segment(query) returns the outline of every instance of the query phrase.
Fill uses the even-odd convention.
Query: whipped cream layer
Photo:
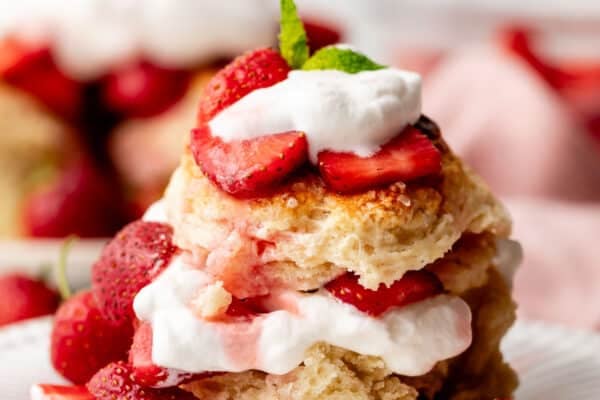
[[[181,67],[213,60],[220,57],[231,57],[252,48],[274,44],[277,32],[276,3],[269,0],[247,0],[236,2],[234,7],[230,2],[209,0],[92,0],[65,2],[61,0],[28,0],[6,1],[0,3],[0,36],[12,34],[37,40],[49,41],[62,68],[74,77],[82,79],[94,78],[115,66],[140,56],[144,56],[164,66]]]
[[[415,123],[421,115],[421,77],[412,72],[389,68],[352,74],[339,71],[292,71],[286,80],[267,88],[255,90],[218,114],[209,124],[213,135],[227,141],[247,139],[289,131],[306,132],[311,160],[316,163],[318,153],[324,150],[340,152],[351,152],[363,157],[370,156],[379,150],[381,146],[396,136],[409,124]]]
[[[152,361],[160,366],[193,373],[209,371],[239,372],[253,369],[275,374],[286,374],[301,364],[309,347],[318,342],[324,342],[362,354],[381,357],[392,371],[401,375],[417,376],[427,373],[437,362],[458,355],[471,344],[471,314],[468,305],[457,297],[441,295],[401,308],[392,309],[379,318],[373,318],[338,300],[324,290],[309,295],[288,290],[273,296],[266,302],[274,311],[254,317],[251,321],[210,321],[198,318],[190,306],[199,292],[212,282],[211,276],[187,262],[188,257],[184,254],[175,257],[167,269],[152,283],[140,291],[134,300],[134,309],[138,318],[151,323],[153,331]]]

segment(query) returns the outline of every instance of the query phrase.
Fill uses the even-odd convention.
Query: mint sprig
[[[341,48],[333,46],[328,46],[316,52],[311,58],[306,61],[302,67],[303,70],[322,70],[333,69],[353,74],[363,71],[377,70],[385,68],[385,67],[374,62],[364,55],[347,48]]]
[[[301,68],[307,60],[309,56],[309,50],[306,32],[303,24],[298,14],[296,6],[293,0],[280,0],[281,14],[281,31],[279,36],[280,48],[280,52],[283,57],[292,68],[297,69]]]

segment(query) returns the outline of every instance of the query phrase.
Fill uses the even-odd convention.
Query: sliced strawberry
[[[335,191],[342,193],[360,192],[399,181],[407,181],[426,176],[439,173],[441,169],[441,154],[431,141],[422,133],[414,127],[408,127],[398,136],[382,147],[380,151],[370,157],[364,158],[351,153],[337,153],[330,151],[324,151],[318,154],[319,168],[322,176],[328,187]]]
[[[63,74],[54,61],[49,48],[38,45],[32,45],[10,37],[0,41],[0,77],[9,84],[31,94],[53,111],[66,118],[73,119],[80,109],[83,100],[81,84]]]
[[[134,297],[141,289],[147,285],[165,269],[177,248],[172,242],[173,229],[165,224],[152,222],[136,221],[123,228],[105,248],[92,270],[92,289],[105,318],[117,326],[131,326],[134,319],[133,304]]]
[[[227,315],[233,317],[250,318],[253,316],[267,312],[262,306],[260,300],[266,296],[259,296],[259,297],[244,299],[239,299],[234,297],[226,312]]]
[[[132,376],[133,371],[132,367],[124,362],[116,362],[108,365],[96,373],[87,384],[88,390],[94,395],[97,400],[113,400],[117,399],[138,400],[196,400],[195,396],[178,388],[156,389],[145,387],[133,381]]]
[[[110,362],[126,358],[131,339],[129,332],[116,329],[103,318],[92,293],[88,291],[79,294],[71,298],[61,305],[55,317],[51,338],[51,358],[54,368],[67,379],[76,384],[84,384],[100,368]]]
[[[290,68],[287,63],[277,51],[268,48],[251,51],[237,58],[215,75],[206,86],[199,108],[198,119],[198,126],[205,124],[221,111],[256,89],[269,87],[287,78]]]
[[[109,75],[104,83],[103,96],[106,103],[112,109],[131,117],[149,117],[163,112],[180,100],[186,92],[190,81],[190,76],[187,71],[168,69],[143,61],[123,66]]]
[[[30,396],[31,400],[95,400],[95,397],[89,392],[85,386],[67,386],[43,384],[38,384],[31,387]]]
[[[18,273],[12,273],[0,277],[0,326],[31,318],[54,313],[59,303],[60,298],[57,292],[49,287],[43,282]]]
[[[361,311],[373,316],[378,316],[384,313],[392,307],[401,307],[433,296],[443,292],[443,286],[437,277],[431,272],[424,270],[417,271],[409,271],[399,280],[395,282],[389,287],[382,284],[376,291],[367,289],[360,285],[358,281],[358,277],[352,273],[348,273],[327,284],[326,289],[343,302],[351,304]]]
[[[316,19],[303,18],[304,27],[306,32],[311,53],[314,53],[320,49],[327,46],[336,44],[340,42],[342,35],[339,30],[331,24],[315,20]]]
[[[192,132],[191,149],[197,164],[201,167],[204,173],[224,191],[237,197],[251,197],[259,195],[277,185],[291,173],[306,162],[308,155],[308,145],[304,133],[298,132],[283,133],[265,136],[247,140],[224,142],[219,138],[213,137],[208,126],[204,125]]]

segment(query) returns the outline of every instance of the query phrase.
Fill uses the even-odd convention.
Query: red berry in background
[[[308,145],[305,135],[299,132],[294,132],[269,135],[247,140],[224,142],[219,138],[213,137],[208,126],[204,125],[192,132],[192,137],[190,146],[196,162],[207,176],[224,191],[237,197],[249,197],[258,196],[273,188],[295,170],[306,162],[308,158]]]
[[[26,234],[35,237],[43,237],[58,238],[73,234],[82,237],[104,237],[111,236],[122,225],[124,218],[121,195],[115,182],[94,166],[91,162],[84,159],[80,159],[73,162],[61,171],[56,179],[32,191],[25,200],[23,207],[23,223]]]
[[[256,89],[268,87],[286,79],[290,69],[287,63],[278,52],[272,49],[267,48],[251,51],[238,57],[216,74],[207,84],[200,103],[198,117],[198,126],[202,126],[221,111]]]
[[[336,44],[340,42],[342,38],[342,34],[338,28],[331,24],[307,18],[303,18],[304,27],[307,35],[308,43],[311,53],[314,53],[320,49],[327,46]]]
[[[95,400],[95,396],[91,395],[85,386],[68,386],[44,384],[37,384],[32,387],[30,393],[31,400]]]
[[[89,290],[78,294],[63,303],[56,314],[51,335],[51,358],[54,368],[67,379],[76,384],[84,384],[102,367],[110,362],[125,359],[132,340],[131,331],[115,329],[113,325],[104,319],[93,295]]]
[[[177,248],[172,242],[173,229],[168,225],[154,222],[136,221],[124,227],[104,249],[99,259],[94,265],[92,271],[92,289],[105,318],[116,326],[131,326],[135,318],[133,307],[133,302],[135,295],[161,273],[168,265]]]
[[[155,389],[145,387],[133,381],[132,376],[133,370],[131,366],[124,362],[114,362],[104,367],[95,374],[87,384],[88,390],[94,395],[97,400],[113,400],[117,399],[138,400],[196,400],[196,397],[190,393],[177,388]]]
[[[31,44],[11,38],[7,38],[0,42],[0,78],[7,83],[32,95],[51,110],[59,115],[68,119],[74,119],[81,108],[82,102],[82,85],[78,82],[64,74],[57,66],[52,56],[50,49],[44,46]]]
[[[112,72],[106,79],[104,83],[103,97],[108,107],[129,117],[150,117],[162,113],[181,99],[185,94],[190,82],[190,75],[187,71],[168,69],[144,61],[126,65]]]
[[[42,281],[31,278],[18,273],[9,274],[0,277],[0,326],[32,318],[54,313],[60,301],[60,297],[56,291],[50,288]]]
[[[405,182],[433,174],[439,174],[441,167],[441,154],[430,139],[416,128],[408,127],[399,135],[383,146],[377,153],[370,157],[360,157],[352,153],[338,153],[330,151],[324,151],[318,154],[319,168],[322,178],[330,189],[340,193],[351,193],[363,191],[400,181]]]
[[[373,316],[378,316],[384,313],[391,308],[404,306],[433,296],[443,292],[443,286],[435,274],[425,270],[409,271],[401,278],[388,287],[382,284],[376,291],[367,289],[360,285],[358,281],[358,277],[352,273],[348,273],[336,279],[325,286],[328,291],[344,302],[351,304],[361,311]]]

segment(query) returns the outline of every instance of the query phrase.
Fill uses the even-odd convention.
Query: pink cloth
[[[600,174],[600,153],[590,137],[583,132],[576,117],[570,113],[563,99],[525,62],[497,46],[489,45],[461,49],[445,59],[427,76],[424,92],[424,112],[439,123],[451,147],[488,181],[494,191],[507,199],[515,220],[515,237],[523,243],[525,257],[524,264],[516,276],[515,294],[520,306],[520,315],[530,318],[543,319],[581,327],[600,329]]]

